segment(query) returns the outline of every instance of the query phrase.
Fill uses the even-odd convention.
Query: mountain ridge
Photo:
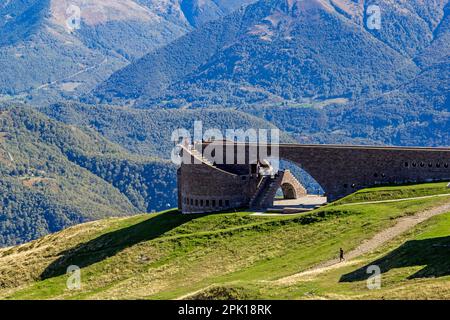
[[[322,25],[313,29],[320,29],[326,26],[325,21],[329,21],[332,16],[343,26],[347,24],[347,28],[352,24],[359,27],[359,32],[367,34],[361,36],[365,39],[380,40],[379,46],[383,49],[377,49],[378,51],[396,53],[405,57],[405,61],[394,63],[397,65],[407,65],[414,62],[407,60],[413,58],[412,53],[417,53],[424,48],[425,44],[431,39],[430,30],[427,31],[428,26],[422,26],[420,18],[414,16],[405,21],[399,20],[402,23],[409,23],[408,27],[413,26],[422,30],[418,30],[417,33],[427,35],[422,40],[412,41],[403,34],[401,30],[391,28],[396,26],[386,21],[391,22],[401,18],[399,15],[401,11],[402,7],[398,7],[387,1],[382,2],[382,8],[384,14],[388,15],[380,32],[368,30],[364,21],[357,22],[348,18],[342,18],[341,14],[334,10],[329,1],[319,1],[293,2],[300,8],[296,11],[289,11],[286,7],[286,1],[270,1],[260,1],[254,4],[248,6],[243,10],[223,19],[222,22],[217,22],[209,28],[204,26],[209,32],[217,32],[221,24],[229,26],[234,20],[243,22],[237,30],[238,34],[232,32],[231,42],[213,44],[208,42],[214,41],[212,37],[206,38],[206,48],[217,46],[228,49],[230,44],[237,43],[237,47],[242,44],[242,40],[235,37],[244,34],[249,27],[253,24],[251,34],[256,35],[260,34],[261,39],[271,40],[267,33],[279,32],[280,24],[288,24],[286,18],[293,14],[297,18],[304,15],[310,15],[305,19],[311,19],[313,24],[316,15],[327,12],[327,20],[319,21]],[[161,80],[158,75],[163,73],[165,66],[161,67],[161,63],[155,54],[151,54],[138,61],[135,67],[131,66],[113,75],[108,81],[101,85],[94,91],[94,95],[100,98],[100,101],[112,101],[117,97],[119,102],[124,98],[129,98],[133,100],[140,97],[142,98],[135,104],[141,104],[146,100],[145,95],[150,96],[151,101],[146,103],[146,105],[160,105],[160,102],[166,100],[172,100],[176,103],[178,92],[184,88],[176,83],[185,83],[185,85],[192,85],[193,77],[188,78],[190,73],[194,73],[201,74],[201,69],[197,71],[194,69],[205,68],[206,60],[217,55],[217,49],[213,49],[206,56],[198,61],[196,66],[180,73],[178,72],[172,81],[162,80],[170,86],[171,84],[175,86],[173,89],[174,93],[170,93],[164,97],[151,100],[152,95],[159,93],[162,89],[167,88],[167,85],[160,86]],[[186,44],[184,44],[182,39],[175,44],[171,44],[165,49],[161,49],[161,55],[165,57],[170,56],[171,51],[178,52],[177,47],[183,48],[183,51],[190,50],[186,43],[196,43],[196,37],[201,38],[195,33],[201,33],[200,29],[183,37]],[[441,19],[445,19],[447,16],[444,11],[448,10],[448,2],[445,7],[441,4],[436,6],[437,17],[435,18],[440,22],[428,22],[440,25]],[[208,92],[195,93],[198,88],[199,84],[193,84],[197,86],[187,91],[186,95],[194,95],[194,102],[197,98],[200,102],[203,96],[208,96]],[[415,47],[414,51],[410,53],[399,49],[392,45],[392,43],[409,45],[408,41]],[[143,70],[149,70],[150,78],[146,78],[150,81],[147,85],[144,78],[141,85],[139,73]],[[367,53],[366,56],[371,57],[369,60],[372,65],[383,60],[372,53]],[[282,14],[284,18],[269,18],[272,12],[278,12]],[[325,36],[319,36],[322,40],[313,45],[317,46],[324,41],[327,41]],[[249,51],[249,54],[255,54],[261,59],[263,53]],[[365,1],[364,6],[366,7],[374,3],[373,1]],[[137,89],[130,89],[127,93],[126,83],[130,83],[129,87],[139,88]],[[234,52],[223,53],[228,57],[232,57]],[[226,58],[222,58],[223,64],[230,63]],[[423,4],[418,10],[421,8],[428,8],[428,4]],[[363,63],[358,63],[358,66],[364,68]],[[272,27],[277,29],[272,30],[271,23],[277,23]],[[310,22],[308,25],[312,30],[313,27]],[[322,49],[326,53],[332,50]],[[198,47],[199,50],[206,50],[202,47]],[[352,46],[359,45],[355,41]],[[339,60],[339,57],[334,57],[334,60]],[[403,73],[397,72],[397,77]],[[258,75],[252,74],[252,76],[258,78]],[[207,79],[203,79],[202,81],[203,85]],[[327,32],[333,34],[332,29]],[[341,29],[339,27],[333,26],[333,28]],[[374,41],[369,47],[375,45]],[[207,81],[214,80],[209,77]],[[126,84],[124,89],[121,84]],[[264,21],[260,24],[256,21]],[[293,22],[298,24],[301,22],[295,21]],[[191,57],[194,62],[197,59]],[[390,38],[395,36],[395,40]],[[277,55],[272,55],[274,59]],[[152,72],[150,68],[155,68]],[[449,33],[445,30],[444,34]],[[303,41],[308,38],[302,38]],[[391,67],[384,69],[391,69]],[[414,71],[417,72],[418,68]]]
[[[450,104],[448,89],[449,80],[446,74],[450,57],[450,5],[448,1],[426,2],[358,1],[358,18],[370,6],[376,4],[380,6],[382,17],[380,30],[369,30],[366,24],[367,17],[361,19],[336,11],[336,3],[343,5],[346,1],[320,1],[292,2],[290,8],[286,1],[265,0],[250,5],[221,20],[207,24],[163,48],[145,56],[134,64],[114,74],[93,92],[97,99],[87,101],[109,101],[120,104],[126,102],[138,108],[151,109],[176,109],[231,108],[258,116],[267,113],[266,120],[279,119],[275,124],[281,128],[293,128],[292,134],[301,142],[386,144],[407,145],[447,145],[449,128],[447,112]],[[218,30],[228,35],[227,42],[215,41]],[[189,51],[205,53],[201,55],[191,55]],[[320,121],[320,126],[307,127]],[[202,33],[215,35],[204,38]],[[384,119],[379,119],[378,114],[383,114]],[[294,123],[292,117],[302,122]],[[187,60],[190,68],[184,67]],[[286,114],[293,111],[293,117]],[[343,123],[342,114],[346,115]]]
[[[186,20],[180,6],[180,0],[167,0],[162,3],[151,0],[73,0],[12,0],[0,6],[0,17],[6,17],[0,25],[0,69],[7,71],[0,75],[0,100],[13,100],[43,105],[62,99],[75,99],[94,88],[98,83],[107,79],[109,75],[145,54],[176,39],[194,28]],[[212,10],[220,10],[216,15],[226,14],[251,0],[237,0],[229,4],[219,1]],[[201,21],[198,25],[216,17],[201,18],[205,11],[195,13]],[[21,81],[17,81],[17,75],[21,75]]]

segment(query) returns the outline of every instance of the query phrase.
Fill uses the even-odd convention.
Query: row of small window
[[[185,198],[184,203],[187,205],[198,207],[216,207],[216,204],[218,204],[218,207],[223,207],[224,203],[226,208],[230,206],[230,201],[228,200],[211,200],[195,199]]]
[[[418,162],[413,162],[410,164],[409,162],[405,162],[404,165],[406,167],[418,167],[418,166],[423,168],[427,166],[431,169],[434,165],[436,168],[442,168],[440,167],[449,168],[449,164],[447,163],[442,163],[444,164],[437,162],[439,163],[434,164],[431,162],[430,161],[427,165],[425,162],[416,163]]]

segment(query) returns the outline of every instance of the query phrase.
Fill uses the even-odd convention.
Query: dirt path
[[[108,62],[108,58],[105,58],[103,61],[98,64],[88,67],[85,68],[75,73],[58,80],[53,81],[49,83],[44,84],[36,88],[34,88],[30,91],[38,91],[55,85],[64,81],[66,81],[74,78],[79,75],[100,67]]]
[[[434,216],[450,212],[450,203],[447,203],[438,207],[425,211],[419,213],[415,215],[400,218],[395,225],[376,234],[372,239],[365,241],[355,249],[346,254],[346,261],[342,263],[339,262],[339,259],[335,259],[324,262],[309,270],[276,280],[275,283],[287,285],[292,284],[302,279],[330,270],[334,268],[357,263],[358,261],[350,261],[372,251],[377,248],[383,245],[391,240]]]
[[[204,291],[208,290],[208,289],[213,287],[215,285],[210,285],[206,287],[200,289],[186,294],[175,299],[176,300],[185,300],[190,298]]]

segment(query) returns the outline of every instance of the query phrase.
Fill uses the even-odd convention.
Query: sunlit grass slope
[[[273,280],[300,272],[335,257],[340,247],[350,250],[382,230],[395,224],[397,218],[439,206],[450,201],[450,197],[433,197],[429,198],[377,204],[331,205],[304,215],[271,217],[255,216],[248,212],[226,213],[210,215],[182,215],[173,210],[155,215],[142,215],[129,218],[108,219],[77,226],[24,245],[0,250],[0,298],[17,299],[175,299],[197,292],[193,297],[206,298],[289,298],[300,299],[322,297],[328,298],[405,297],[427,297],[427,291],[418,291],[418,285],[426,287],[439,297],[450,297],[449,267],[441,257],[449,255],[450,215],[442,215],[421,225],[415,230],[376,252],[363,258],[359,263],[319,275],[310,280],[286,285],[275,284]],[[366,290],[365,281],[358,269],[379,258],[386,271],[383,290],[375,292]],[[69,265],[80,266],[82,286],[80,290],[68,290],[66,270]],[[409,277],[430,263],[433,269],[425,275],[435,275],[436,279]],[[414,189],[414,186],[383,188],[383,192],[396,193],[399,188]],[[444,184],[428,185],[439,194]],[[377,194],[373,199],[390,200]],[[394,259],[382,259],[390,253]],[[416,254],[416,246],[424,254]]]

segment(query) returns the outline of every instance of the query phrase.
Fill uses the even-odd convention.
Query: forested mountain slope
[[[39,109],[44,113],[55,119],[71,125],[91,128],[107,138],[134,153],[147,156],[154,156],[166,159],[170,159],[173,147],[172,134],[176,129],[186,129],[193,135],[195,121],[200,121],[204,133],[209,129],[219,129],[225,137],[227,129],[245,130],[250,129],[258,130],[263,129],[277,129],[273,124],[243,112],[232,110],[204,109],[198,110],[146,110],[100,105],[95,106],[77,103],[60,103]],[[280,138],[283,142],[294,142],[291,137],[281,131]]]
[[[170,163],[153,158],[138,157],[128,153],[122,148],[110,142],[92,130],[82,130],[50,119],[26,106],[1,106],[0,114],[0,246],[21,243],[81,222],[112,216],[126,215],[166,208],[168,204],[172,206],[176,204],[176,179],[175,169]]]
[[[302,142],[420,145],[448,145],[450,127],[448,112],[450,108],[448,68],[450,59],[450,6],[448,1],[378,1],[310,0],[304,1],[262,0],[217,21],[211,22],[119,71],[94,91],[97,101],[110,101],[118,103],[130,103],[140,108],[230,108],[261,117],[286,130]],[[379,29],[368,28],[369,8],[376,4],[381,10],[381,25]]]
[[[432,61],[441,61],[446,54],[437,48],[431,52],[425,53],[430,46],[445,45],[444,39],[448,33],[448,1],[410,2],[372,1],[314,0],[300,1],[262,0],[230,15],[223,19],[209,23],[174,42],[144,57],[132,65],[115,74],[93,93],[100,99],[108,101],[137,99],[149,106],[219,106],[262,103],[289,102],[308,99],[323,99],[335,97],[366,97],[372,93],[387,91],[410,79],[420,72],[420,67]],[[382,20],[380,29],[368,29],[368,8],[375,4],[380,7]]]
[[[62,98],[76,99],[80,95],[92,89],[98,83],[108,78],[110,74],[147,53],[168,43],[208,21],[220,17],[251,1],[248,0],[225,1],[169,0],[163,1],[143,0],[13,0],[0,3],[0,92],[0,100],[19,100],[42,104]]]

